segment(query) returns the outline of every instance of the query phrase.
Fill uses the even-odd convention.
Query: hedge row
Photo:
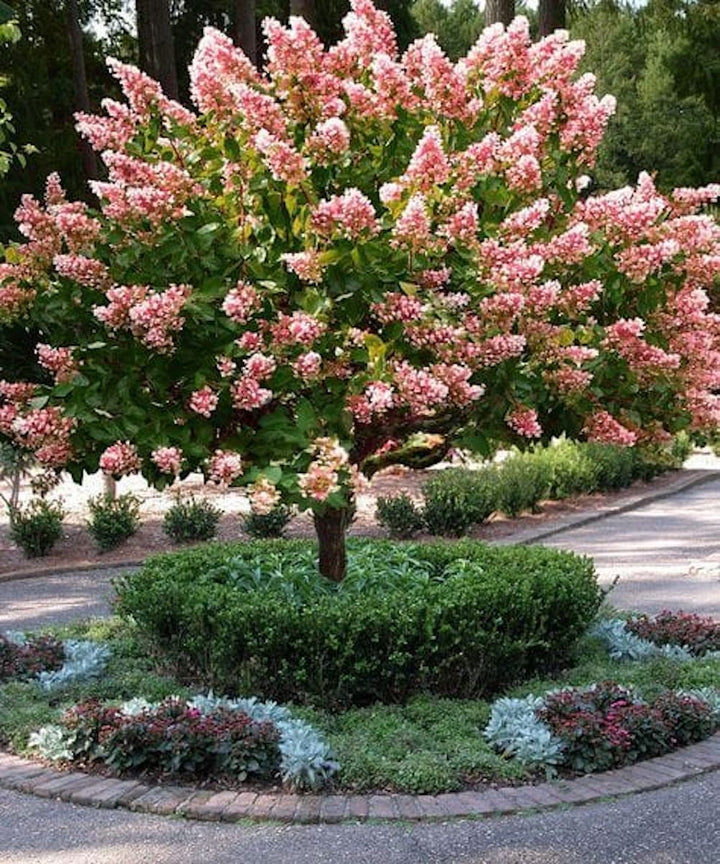
[[[402,702],[419,691],[460,698],[492,695],[511,682],[549,673],[566,663],[597,610],[601,598],[591,561],[573,554],[538,547],[495,548],[476,543],[394,544],[388,541],[350,541],[347,580],[336,586],[317,574],[315,546],[308,541],[257,541],[244,544],[220,544],[152,558],[142,569],[118,581],[118,613],[136,623],[144,637],[181,678],[221,692],[256,695],[266,699],[336,708],[377,702]]]
[[[638,479],[648,480],[664,471],[678,468],[687,457],[690,447],[688,438],[676,438],[671,447],[629,448],[562,440],[552,445],[513,455],[501,463],[489,465],[479,469],[453,468],[437,472],[423,486],[424,503],[420,508],[406,495],[378,499],[377,520],[396,538],[407,538],[422,530],[434,535],[456,537],[463,536],[475,525],[482,523],[494,512],[502,512],[513,517],[524,511],[533,511],[542,500],[558,500],[579,494],[614,490],[628,486]]]

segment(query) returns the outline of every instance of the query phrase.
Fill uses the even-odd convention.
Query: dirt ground
[[[40,570],[51,571],[86,565],[107,565],[141,560],[153,553],[179,548],[162,532],[163,515],[175,502],[178,493],[205,497],[223,511],[217,536],[219,540],[245,539],[240,515],[250,510],[248,502],[240,490],[223,490],[203,483],[201,476],[192,476],[163,492],[151,489],[138,477],[123,478],[117,485],[117,493],[133,492],[141,501],[141,526],[136,534],[114,550],[99,554],[86,526],[88,499],[103,492],[103,477],[91,474],[80,486],[67,477],[47,496],[51,500],[61,500],[65,513],[63,536],[47,557],[30,559],[11,541],[7,511],[0,506],[0,576],[11,573]],[[356,518],[349,533],[356,536],[382,537],[387,534],[377,523],[374,516],[377,497],[405,492],[419,500],[422,484],[435,469],[420,471],[394,469],[375,476],[368,491],[359,498]],[[489,541],[506,536],[525,526],[580,510],[589,511],[625,493],[621,492],[613,495],[585,495],[559,502],[544,502],[539,512],[512,519],[497,515],[473,531],[471,537]],[[289,537],[313,537],[312,521],[306,513],[293,518],[286,532]],[[32,494],[26,483],[21,490],[21,503],[29,500]],[[0,495],[9,497],[10,489],[8,482],[0,481]],[[654,487],[670,481],[672,474],[653,480]]]

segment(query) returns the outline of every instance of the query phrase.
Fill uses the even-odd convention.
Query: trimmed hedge
[[[117,581],[119,614],[134,621],[149,644],[185,679],[222,692],[258,695],[264,699],[336,708],[377,702],[402,702],[419,691],[463,699],[491,695],[512,682],[554,671],[566,663],[597,610],[601,599],[591,560],[543,547],[495,548],[470,541],[426,544],[397,544],[387,541],[350,541],[347,579],[338,586],[317,575],[315,546],[308,541],[257,541],[244,544],[223,544],[153,557],[142,569]]]
[[[559,500],[578,494],[612,491],[628,486],[638,479],[647,480],[665,471],[679,468],[692,450],[688,436],[677,436],[670,445],[630,448],[590,443],[581,443],[560,439],[548,446],[538,446],[524,452],[516,451],[501,463],[486,465],[477,469],[451,468],[435,472],[423,485],[424,506],[418,509],[407,496],[379,499],[376,518],[389,532],[391,537],[404,537],[424,527],[429,534],[450,537],[461,537],[496,512],[503,512],[513,518],[526,511],[535,511],[542,500]]]

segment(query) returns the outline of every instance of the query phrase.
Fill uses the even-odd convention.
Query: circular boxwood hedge
[[[150,646],[184,678],[221,692],[257,695],[265,699],[338,708],[375,702],[400,702],[421,691],[460,699],[492,695],[509,683],[534,675],[545,675],[566,663],[597,610],[601,597],[591,560],[569,553],[538,547],[492,547],[474,542],[407,544],[367,540],[350,542],[348,577],[339,585],[321,578],[316,569],[316,547],[310,541],[263,541],[215,545],[153,557],[142,569],[117,581],[119,614],[135,622]]]

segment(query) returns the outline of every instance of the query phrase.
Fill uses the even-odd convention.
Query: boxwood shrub
[[[402,702],[419,691],[460,698],[492,695],[510,682],[551,672],[565,663],[596,612],[601,598],[591,561],[569,553],[538,547],[496,548],[473,542],[409,544],[365,540],[349,542],[349,574],[339,586],[317,575],[315,546],[309,541],[262,541],[217,545],[157,556],[136,572],[117,581],[119,614],[135,622],[150,646],[184,679],[221,692],[256,695],[266,699],[336,708],[380,702]]]

